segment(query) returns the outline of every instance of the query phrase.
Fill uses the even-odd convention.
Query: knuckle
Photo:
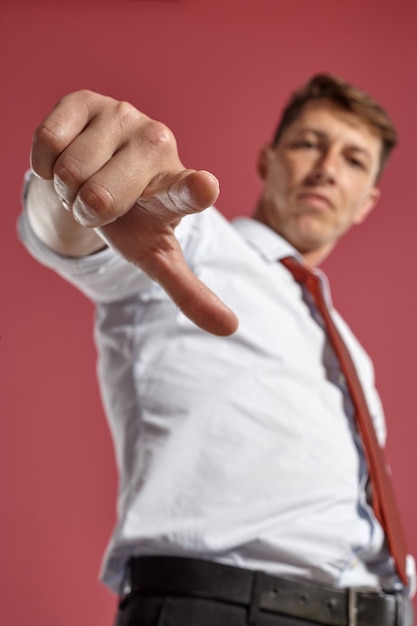
[[[33,143],[34,147],[46,150],[50,153],[58,155],[66,145],[65,140],[66,142],[65,132],[62,126],[47,122],[43,122],[35,131],[33,139]]]
[[[122,129],[129,129],[138,125],[139,125],[140,121],[143,116],[133,105],[128,102],[124,101],[116,102],[115,109],[115,115],[118,120],[120,125]]]
[[[72,110],[82,110],[87,120],[88,115],[88,107],[91,102],[97,95],[88,90],[80,90],[64,96],[56,103],[54,108],[50,115],[43,121],[35,131],[33,139],[33,143],[52,152],[60,153],[65,148],[72,137],[71,132],[71,125],[68,121],[68,112]]]
[[[77,98],[83,100],[89,100],[96,97],[97,94],[96,94],[92,91],[88,89],[81,89],[79,90],[74,92],[73,95]]]
[[[114,197],[108,189],[97,183],[91,181],[83,186],[79,194],[82,203],[88,206],[102,224],[112,221],[118,217],[116,213],[116,203]]]
[[[88,106],[91,102],[97,98],[97,94],[90,90],[86,89],[81,89],[65,95],[59,100],[55,106],[57,108],[62,105],[66,106],[68,103],[68,106]]]
[[[72,155],[65,154],[56,160],[53,171],[55,176],[56,176],[70,187],[73,188],[77,188],[81,186],[85,180],[85,173],[83,165],[76,159]]]
[[[150,150],[152,152],[168,155],[176,154],[177,146],[175,136],[168,126],[161,122],[150,118],[141,112],[128,102],[122,101],[116,103],[115,108],[115,116],[118,122],[121,135],[121,139],[120,143],[125,143],[140,149]]]
[[[148,141],[154,146],[159,149],[164,150],[169,150],[173,148],[176,144],[174,136],[172,132],[166,125],[161,122],[153,120],[150,120],[147,125],[146,132]]]

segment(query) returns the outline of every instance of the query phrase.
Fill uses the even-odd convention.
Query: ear
[[[366,200],[359,209],[354,221],[355,225],[361,224],[377,204],[380,198],[381,193],[379,189],[374,186],[370,191]]]
[[[258,155],[257,166],[257,171],[259,176],[262,181],[266,179],[269,168],[270,155],[272,148],[270,144],[266,143],[261,147]]]

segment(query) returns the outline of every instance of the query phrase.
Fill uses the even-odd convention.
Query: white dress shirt
[[[352,407],[335,357],[314,310],[306,304],[302,288],[277,260],[296,253],[288,243],[261,223],[243,217],[231,225],[213,209],[185,218],[176,231],[188,263],[194,272],[236,312],[240,321],[239,330],[229,338],[215,337],[194,326],[175,306],[160,287],[109,249],[82,259],[68,259],[53,253],[36,239],[24,214],[20,223],[21,237],[33,255],[72,282],[97,304],[96,335],[100,387],[113,438],[120,477],[118,521],[104,559],[102,574],[103,581],[117,592],[126,559],[135,554],[195,556],[268,572],[343,586],[401,587],[386,548],[383,532],[365,498],[367,474],[352,420]],[[381,445],[385,438],[384,420],[369,358],[339,315],[333,315],[355,361]]]

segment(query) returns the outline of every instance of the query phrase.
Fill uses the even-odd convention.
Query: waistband
[[[132,592],[147,595],[177,595],[215,600],[248,607],[248,623],[255,623],[259,613],[264,611],[307,620],[315,623],[333,626],[411,626],[413,612],[411,602],[400,593],[389,593],[372,589],[354,588],[344,589],[271,575],[264,572],[254,571],[210,561],[191,558],[146,556],[129,559],[128,580]]]

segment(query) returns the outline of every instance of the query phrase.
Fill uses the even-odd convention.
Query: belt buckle
[[[358,599],[360,594],[372,594],[379,595],[383,592],[382,588],[378,587],[364,586],[359,587],[348,587],[348,626],[358,626]]]
[[[357,602],[358,596],[358,590],[354,588],[350,587],[348,590],[348,626],[358,626],[358,606]]]

